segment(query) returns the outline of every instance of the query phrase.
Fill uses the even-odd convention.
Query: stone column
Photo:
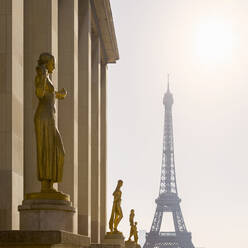
[[[79,151],[78,158],[78,225],[78,233],[87,236],[91,236],[91,15],[90,0],[80,0],[78,8],[79,18],[79,27],[78,68],[78,82],[79,80],[78,89],[78,127],[79,125],[78,134],[78,147]]]
[[[24,100],[24,156],[24,189],[25,193],[35,192],[40,191],[40,183],[37,179],[36,147],[35,133],[34,128],[34,113],[37,106],[37,100],[35,94],[34,80],[36,71],[35,70],[39,55],[43,52],[49,52],[53,55],[57,62],[58,39],[57,35],[58,25],[58,0],[44,0],[40,1],[28,0],[24,0]],[[52,81],[56,89],[57,87],[57,67],[53,74]]]
[[[67,97],[63,100],[59,100],[58,117],[58,125],[63,141],[66,153],[65,157],[64,166],[63,177],[62,181],[59,185],[59,190],[68,194],[69,194],[74,208],[77,209],[78,201],[78,0],[59,0],[58,5],[58,36],[59,40],[58,55],[58,85],[59,89],[65,88],[67,91]],[[74,218],[73,232],[77,233],[77,228],[78,224],[77,217],[75,213]]]
[[[1,184],[0,191],[0,230],[4,230],[19,229],[19,215],[16,207],[21,203],[23,196],[23,0],[2,0],[0,3],[0,85],[0,170],[0,180]]]
[[[101,69],[100,41],[98,36],[92,34],[92,81],[91,90],[92,94],[91,103],[91,237],[92,243],[100,243],[100,91]]]
[[[101,132],[100,130],[101,137],[100,162],[101,160],[100,173],[100,190],[101,188],[100,204],[101,208],[100,213],[100,234],[101,242],[103,242],[106,231],[106,218],[107,214],[106,211],[107,211],[106,207],[107,177],[107,170],[106,166],[107,160],[107,118],[106,111],[107,113],[106,92],[107,94],[106,84],[107,80],[106,79],[107,65],[104,63],[102,63],[101,68],[101,122]]]

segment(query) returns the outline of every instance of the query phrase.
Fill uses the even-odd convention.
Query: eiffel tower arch
[[[143,248],[195,248],[191,240],[191,233],[187,231],[180,206],[181,199],[178,196],[174,156],[173,126],[172,118],[172,114],[173,96],[169,88],[169,79],[167,91],[164,96],[163,102],[165,111],[164,118],[164,124],[163,147],[162,159],[161,176],[160,182],[159,195],[155,202],[157,206],[151,227],[150,232],[146,234],[146,241]],[[170,212],[172,215],[175,232],[161,232],[160,230],[164,212]]]

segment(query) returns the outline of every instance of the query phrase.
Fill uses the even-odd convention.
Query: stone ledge
[[[114,244],[92,244],[91,243],[90,248],[122,248],[122,245]]]
[[[125,241],[125,248],[141,248],[141,246],[140,245],[135,243],[135,241],[130,240],[126,240],[128,241]]]
[[[45,245],[67,244],[68,245],[84,247],[89,247],[90,245],[90,238],[85,236],[63,231],[0,231],[0,247],[7,246],[13,246],[34,245],[34,246]]]
[[[18,211],[26,211],[33,210],[31,211],[39,210],[37,211],[44,210],[53,210],[60,211],[75,212],[75,208],[73,207],[72,206],[72,202],[67,201],[63,200],[49,199],[34,199],[30,200],[23,200],[22,205],[19,205],[18,207]]]
[[[75,208],[71,206],[71,202],[60,200],[36,199],[34,200],[24,200],[21,206],[17,207],[20,213],[20,230],[25,231],[55,231],[62,230],[66,232],[74,233],[73,217],[75,213]]]
[[[105,244],[110,245],[120,245],[122,247],[126,246],[125,245],[124,239],[125,239],[122,233],[115,233],[107,232],[104,238],[103,242],[104,246]]]
[[[122,233],[121,232],[117,233],[116,233],[107,232],[105,235],[104,239],[109,239],[114,240],[112,239],[123,240],[124,242],[124,237]]]

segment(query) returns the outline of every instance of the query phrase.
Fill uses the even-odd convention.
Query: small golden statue
[[[134,215],[135,217],[134,209],[131,209],[129,217],[130,227],[130,233],[128,241],[131,241],[131,237],[135,234],[133,233],[134,219]]]
[[[137,245],[138,243],[138,235],[137,226],[137,222],[134,223],[134,215],[135,217],[134,209],[131,209],[129,218],[130,226],[130,233],[128,241],[129,242],[131,241],[132,242],[131,238],[132,238],[133,235],[134,237],[134,241]]]
[[[135,222],[133,229],[133,234],[134,232],[133,236],[134,234],[134,240],[137,245],[138,243],[138,235],[137,226],[137,222]]]
[[[37,154],[38,180],[41,181],[41,192],[46,193],[55,192],[57,191],[53,188],[53,184],[62,180],[64,159],[65,153],[61,137],[55,123],[55,99],[64,99],[67,94],[65,88],[60,91],[55,91],[54,87],[50,78],[50,76],[53,72],[55,68],[55,60],[54,56],[48,53],[42,53],[39,57],[38,64],[36,68],[37,74],[35,78],[35,92],[39,101],[34,118],[37,147]]]
[[[122,233],[118,231],[117,228],[123,216],[121,205],[121,199],[122,193],[120,189],[122,187],[123,183],[123,181],[122,180],[118,180],[117,186],[114,192],[113,193],[114,198],[111,215],[109,223],[109,226],[111,233]]]

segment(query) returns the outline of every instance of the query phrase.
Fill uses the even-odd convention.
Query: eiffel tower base
[[[147,235],[146,242],[143,248],[152,248],[156,247],[163,248],[194,248],[194,246],[191,240],[191,233],[189,232],[178,232],[180,233],[172,232],[161,232],[158,234],[152,233],[148,233]]]

